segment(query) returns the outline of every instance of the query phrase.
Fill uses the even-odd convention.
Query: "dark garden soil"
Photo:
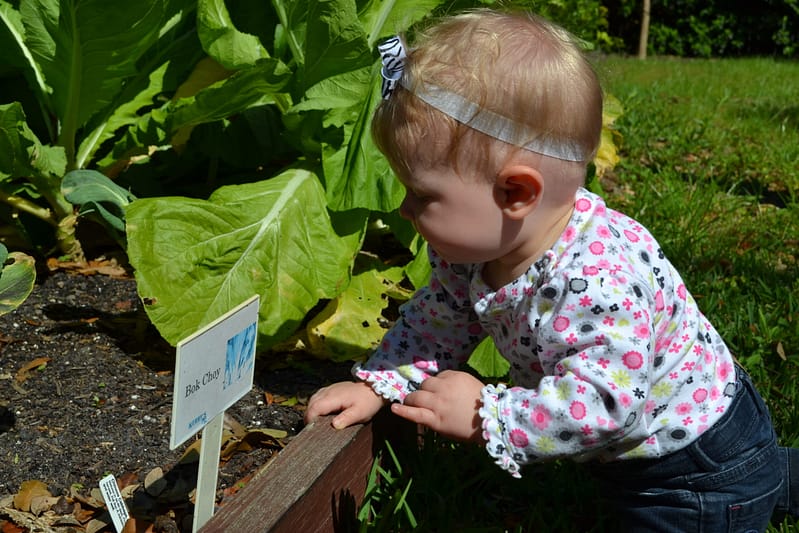
[[[0,317],[0,531],[114,531],[97,491],[99,479],[114,473],[141,531],[191,531],[192,497],[196,481],[198,445],[194,439],[175,450],[169,449],[174,359],[174,349],[162,340],[142,310],[133,278],[108,275],[124,273],[112,263],[101,263],[84,273],[62,268],[41,274],[34,292],[18,310]],[[310,393],[325,384],[348,377],[348,366],[312,361],[282,366],[258,361],[254,389],[227,412],[217,495],[218,506],[224,505],[259,467],[269,461],[302,428],[302,410]]]

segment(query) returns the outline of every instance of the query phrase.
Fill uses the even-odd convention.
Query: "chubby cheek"
[[[433,247],[439,254],[450,262],[457,263],[475,263],[493,259],[495,250],[499,243],[499,237],[491,221],[464,218],[455,220],[451,219],[434,223],[424,216],[422,216],[413,223],[417,230]]]

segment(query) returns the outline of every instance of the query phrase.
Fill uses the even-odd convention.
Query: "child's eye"
[[[430,200],[430,195],[424,193],[416,190],[410,189],[406,189],[407,194],[411,196],[414,199],[419,202],[424,202]]]

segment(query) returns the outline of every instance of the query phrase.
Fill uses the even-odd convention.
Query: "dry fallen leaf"
[[[82,527],[81,523],[75,516],[71,515],[61,515],[54,520],[52,524],[55,527]]]
[[[36,496],[30,499],[30,512],[35,515],[38,516],[51,509],[58,503],[60,497],[50,496],[48,491],[48,495]]]
[[[224,429],[230,431],[234,437],[241,439],[247,433],[247,429],[232,416],[225,412],[224,419]]]
[[[87,275],[99,274],[119,278],[127,277],[127,273],[123,267],[119,265],[116,259],[112,259],[98,258],[97,260],[83,261],[61,261],[56,258],[51,258],[47,260],[47,267],[52,272],[59,270],[64,270],[76,272],[80,274]]]
[[[130,484],[123,487],[120,491],[123,499],[127,500],[133,498],[135,493],[142,485],[135,483],[134,484]]]
[[[2,524],[2,528],[0,528],[0,533],[27,533],[28,529],[18,526],[11,522],[6,521],[2,521],[0,524]]]
[[[8,517],[17,525],[23,527],[22,531],[29,531],[39,533],[60,533],[54,529],[44,520],[33,516],[29,513],[8,507],[0,509],[0,514]],[[17,529],[9,529],[9,532],[16,533]]]
[[[14,497],[14,507],[20,511],[29,512],[31,508],[31,502],[34,498],[44,496],[52,496],[48,489],[47,484],[37,480],[29,480],[22,483],[18,492]]]
[[[94,517],[97,512],[96,510],[83,508],[80,503],[81,502],[76,502],[74,512],[73,510],[73,515],[81,524],[85,524]]]

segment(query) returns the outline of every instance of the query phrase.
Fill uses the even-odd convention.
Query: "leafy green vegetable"
[[[261,347],[268,346],[290,335],[320,298],[334,299],[347,288],[352,267],[370,211],[388,212],[397,208],[404,192],[369,137],[369,122],[379,94],[377,58],[373,46],[376,39],[405,29],[397,21],[409,25],[430,12],[426,9],[414,9],[406,15],[400,12],[409,2],[384,3],[372,2],[357,7],[354,0],[311,0],[302,3],[275,1],[275,26],[270,30],[261,28],[256,35],[235,28],[236,10],[219,0],[209,0],[198,3],[198,29],[205,51],[217,62],[235,73],[192,94],[168,103],[138,120],[116,147],[115,159],[141,145],[162,145],[180,130],[266,107],[275,109],[282,118],[282,141],[291,144],[312,173],[304,174],[317,182],[310,197],[301,200],[306,210],[313,209],[313,217],[283,197],[278,206],[246,206],[246,216],[269,209],[270,246],[254,246],[249,233],[230,230],[229,225],[216,223],[220,192],[231,189],[221,188],[205,202],[183,198],[137,200],[127,209],[129,253],[143,297],[155,302],[147,307],[149,316],[169,342],[175,342],[257,290],[262,294]],[[274,192],[298,179],[295,169],[287,182],[284,173],[258,185]],[[295,233],[302,236],[302,261],[296,260]],[[352,351],[363,351],[373,340],[357,340]],[[385,288],[378,283],[371,298],[380,301]],[[345,241],[331,233],[334,226],[340,233],[347,226]],[[233,263],[252,267],[245,276]],[[223,291],[232,291],[236,298],[218,296]],[[262,42],[263,35],[273,35],[273,42]],[[221,259],[219,242],[227,243]],[[197,305],[198,301],[214,301],[213,305]],[[333,226],[328,209],[336,213]],[[424,4],[432,9],[441,1]],[[188,263],[175,268],[177,259]],[[157,237],[163,246],[149,242]],[[275,280],[282,280],[278,291]],[[261,275],[265,280],[253,283]]]
[[[210,322],[253,294],[261,295],[259,347],[265,348],[292,334],[307,312],[322,298],[332,298],[347,286],[351,261],[360,245],[361,233],[339,236],[333,229],[325,207],[323,190],[315,175],[305,170],[291,169],[272,179],[250,184],[224,187],[216,191],[207,201],[178,197],[142,199],[131,204],[127,210],[129,258],[137,273],[138,288],[150,316],[166,340],[173,343]]]
[[[9,253],[4,245],[0,244],[0,315],[8,313],[21,305],[33,290],[36,274],[33,258],[28,255],[18,252]],[[10,260],[10,264],[5,264]]]
[[[185,21],[190,18],[192,2],[173,0],[144,0],[134,3],[106,2],[102,0],[19,0],[17,9],[6,1],[0,0],[0,43],[6,45],[0,63],[0,71],[7,72],[7,79],[26,80],[31,93],[14,92],[20,101],[4,103],[2,111],[6,142],[14,128],[18,130],[15,151],[6,152],[0,173],[0,186],[5,191],[0,200],[52,225],[59,248],[77,258],[83,254],[75,238],[73,208],[61,193],[61,181],[66,170],[83,168],[106,142],[114,138],[116,131],[138,120],[142,109],[152,106],[153,98],[168,85],[165,81],[168,71],[173,76],[182,69],[169,62],[174,58],[187,59],[200,47],[176,34],[187,31]],[[8,158],[14,159],[16,164],[8,165]],[[190,69],[196,58],[184,68]]]
[[[67,200],[73,204],[80,207],[80,215],[89,216],[99,222],[104,223],[113,230],[115,236],[119,242],[124,243],[125,222],[124,211],[127,205],[136,198],[127,190],[117,185],[101,173],[91,170],[75,170],[66,174],[61,184],[62,193]]]
[[[225,67],[233,70],[254,65],[258,60],[268,57],[268,53],[256,36],[243,33],[236,29],[225,4],[224,0],[199,0],[197,21],[199,37],[205,50]]]
[[[19,103],[0,105],[0,188],[12,191],[10,196],[7,192],[4,200],[16,208],[35,215],[56,227],[60,218],[71,212],[71,206],[61,197],[56,188],[66,165],[63,148],[44,145],[27,125],[24,111]],[[55,213],[22,196],[11,196],[23,188],[11,182],[15,176],[27,176],[30,182],[35,185],[38,193],[51,201]]]
[[[353,359],[363,356],[366,350],[377,346],[385,333],[388,321],[381,314],[388,304],[388,292],[401,299],[408,299],[410,292],[399,287],[404,275],[402,267],[382,268],[378,265],[354,276],[347,290],[329,302],[322,311],[309,322],[306,328],[309,352],[317,356],[338,361]]]

